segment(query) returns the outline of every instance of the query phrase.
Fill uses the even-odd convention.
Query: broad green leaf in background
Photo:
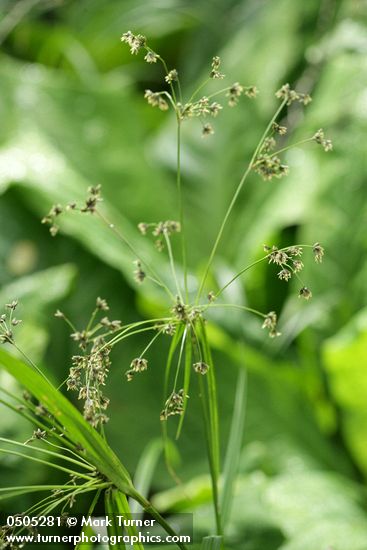
[[[363,309],[350,323],[334,336],[323,343],[323,362],[329,377],[331,392],[340,410],[342,421],[342,430],[348,444],[359,466],[367,474],[367,412],[366,405],[367,383],[366,358],[367,340],[367,310]]]
[[[48,329],[49,319],[46,314],[51,315],[51,305],[56,309],[56,305],[70,290],[76,275],[76,267],[72,265],[60,265],[19,278],[12,283],[0,288],[0,306],[2,310],[5,304],[17,299],[19,303],[17,310],[17,316],[21,318],[23,322],[17,329],[17,340],[20,348],[24,349],[36,362],[41,359],[48,341]]]

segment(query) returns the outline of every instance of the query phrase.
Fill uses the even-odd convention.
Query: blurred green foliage
[[[142,98],[144,89],[161,87],[162,75],[158,67],[146,65],[141,58],[132,58],[118,39],[128,29],[148,35],[154,48],[180,71],[187,94],[207,75],[211,55],[221,55],[228,80],[257,85],[261,92],[255,103],[244,100],[236,110],[227,110],[215,123],[215,133],[207,142],[201,139],[199,122],[183,126],[183,185],[188,224],[189,260],[193,273],[200,272],[236,184],[276,104],[274,93],[284,81],[311,92],[314,100],[306,110],[291,108],[285,121],[295,141],[323,127],[334,144],[334,151],[326,155],[312,144],[289,152],[290,175],[281,181],[265,182],[252,175],[243,192],[225,234],[214,269],[219,282],[262,255],[262,243],[282,245],[320,241],[327,251],[323,266],[308,266],[304,275],[315,296],[310,304],[297,300],[297,285],[280,283],[271,267],[261,264],[230,290],[226,297],[266,311],[275,309],[281,313],[282,337],[269,343],[252,317],[215,312],[210,337],[216,353],[222,434],[226,441],[238,368],[248,368],[248,399],[241,466],[230,528],[232,547],[244,550],[366,550],[367,396],[367,239],[366,133],[367,125],[367,37],[365,0],[312,0],[308,2],[257,0],[162,0],[158,1],[118,0],[3,0],[0,4],[0,77],[0,302],[19,296],[22,303],[22,344],[56,382],[65,378],[74,349],[66,329],[51,316],[56,307],[66,311],[82,327],[99,294],[109,300],[114,317],[130,322],[160,309],[161,295],[148,285],[137,288],[132,277],[132,258],[128,250],[92,217],[65,217],[61,235],[54,241],[39,221],[53,203],[83,198],[89,184],[102,183],[106,210],[116,225],[134,241],[164,276],[167,271],[166,259],[135,231],[136,223],[176,217],[174,121],[170,116],[150,109]],[[122,376],[132,358],[146,344],[143,337],[114,351],[114,362],[107,390],[112,402],[108,433],[111,443],[133,472],[142,452],[152,438],[158,437],[165,343],[151,351],[152,369],[129,386]],[[177,467],[185,485],[175,488],[162,462],[152,485],[153,500],[164,511],[195,510],[199,531],[207,535],[212,520],[199,408],[193,394],[179,448],[182,462]],[[49,481],[48,472],[23,468],[20,460],[6,459],[0,473],[0,483]],[[27,439],[28,427],[2,414],[1,423],[5,435]],[[131,431],[120,434],[120,417]],[[1,378],[2,385],[14,384],[7,378]]]

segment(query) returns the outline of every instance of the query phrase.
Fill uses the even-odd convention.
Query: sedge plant
[[[70,369],[61,385],[57,389],[17,345],[14,333],[19,320],[15,316],[17,301],[10,302],[0,320],[0,341],[15,347],[22,356],[22,362],[0,351],[0,364],[26,387],[22,398],[2,388],[0,402],[32,422],[35,428],[30,438],[23,443],[2,439],[3,452],[40,462],[63,471],[70,479],[62,486],[9,487],[1,490],[0,499],[38,490],[48,494],[26,513],[45,514],[57,509],[66,514],[80,494],[91,493],[90,515],[100,495],[104,492],[106,513],[121,509],[128,513],[128,497],[153,516],[170,534],[173,530],[149,502],[135,488],[127,471],[108,445],[104,428],[108,420],[109,399],[104,393],[105,382],[111,367],[110,356],[112,349],[134,335],[147,336],[146,344],[137,357],[133,358],[125,373],[127,384],[137,380],[149,367],[149,350],[161,337],[169,340],[163,386],[164,398],[157,422],[161,421],[168,470],[176,477],[169,459],[168,448],[170,433],[180,436],[193,387],[193,377],[197,377],[206,442],[206,450],[211,480],[213,508],[216,530],[203,540],[203,548],[224,548],[224,528],[230,507],[234,477],[233,465],[239,452],[243,422],[246,382],[243,371],[239,379],[227,456],[222,469],[222,447],[220,437],[216,375],[208,329],[208,314],[212,308],[234,309],[259,317],[259,326],[266,330],[272,339],[280,335],[276,311],[262,312],[241,303],[225,303],[222,299],[223,291],[260,263],[274,264],[278,269],[278,279],[287,282],[294,277],[299,283],[299,298],[309,300],[313,293],[300,277],[308,251],[317,263],[322,263],[324,249],[320,243],[290,244],[286,247],[264,246],[264,256],[242,268],[224,284],[210,289],[207,282],[215,280],[212,270],[225,229],[238,199],[252,172],[256,173],[266,182],[286,176],[289,169],[282,159],[284,153],[293,147],[313,142],[330,152],[332,144],[321,129],[300,141],[288,144],[284,140],[289,130],[282,122],[286,108],[296,101],[306,106],[312,101],[310,95],[293,90],[287,83],[276,92],[279,104],[264,130],[235,190],[219,227],[203,270],[197,274],[189,273],[187,257],[186,220],[184,207],[181,164],[182,126],[194,119],[200,120],[203,139],[211,136],[214,129],[211,121],[221,114],[225,102],[232,109],[242,100],[254,100],[259,92],[256,87],[235,82],[207,95],[202,94],[210,81],[223,81],[219,56],[212,59],[207,78],[188,98],[184,97],[179,74],[175,68],[169,68],[163,58],[149,46],[145,37],[128,31],[121,38],[134,56],[142,52],[147,64],[162,64],[164,88],[160,91],[145,90],[145,98],[152,107],[173,113],[176,123],[176,166],[177,212],[173,213],[174,220],[140,222],[136,231],[153,240],[157,250],[166,255],[170,269],[170,277],[164,277],[108,217],[103,207],[101,185],[92,185],[83,204],[54,205],[41,222],[49,226],[51,236],[56,236],[60,229],[59,222],[63,215],[93,215],[112,232],[131,253],[137,286],[149,281],[161,290],[164,316],[126,324],[108,317],[109,306],[103,298],[98,297],[89,320],[83,329],[76,327],[66,314],[58,310],[55,315],[67,323],[79,352],[72,357]],[[76,393],[83,405],[82,416],[63,394],[62,389]],[[180,258],[175,257],[173,239],[179,239]]]

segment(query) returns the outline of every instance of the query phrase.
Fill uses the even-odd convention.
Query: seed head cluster
[[[96,305],[86,329],[79,331],[75,330],[70,336],[77,344],[84,354],[72,356],[72,366],[69,371],[69,375],[66,381],[68,391],[78,391],[78,399],[84,401],[84,417],[95,428],[107,422],[108,418],[105,412],[109,404],[109,400],[103,393],[103,391],[111,364],[109,356],[113,347],[106,341],[105,337],[121,329],[121,320],[110,321],[107,317],[97,318],[110,309],[105,299],[98,297],[96,301]],[[65,314],[58,310],[54,316],[64,319],[70,326],[71,324]]]
[[[281,267],[280,271],[278,273],[278,279],[288,282],[295,274],[298,278],[298,273],[302,271],[304,264],[299,258],[303,253],[303,247],[299,246],[293,246],[283,249],[279,249],[275,246],[270,247],[265,244],[264,249],[269,254],[267,256],[269,264],[275,264]],[[319,243],[315,243],[312,247],[313,255],[316,263],[321,263],[324,255],[324,249]],[[303,286],[299,293],[299,297],[302,297],[308,300],[312,297],[312,293],[308,287]]]
[[[155,237],[157,237],[155,241],[156,248],[161,252],[164,248],[165,244],[163,239],[160,237],[169,238],[172,234],[181,232],[181,227],[180,223],[176,221],[169,220],[164,222],[152,223],[148,223],[142,222],[138,224],[138,228],[141,234],[145,236],[150,233]]]
[[[202,118],[208,116],[216,117],[222,109],[222,105],[216,101],[211,101],[209,97],[204,96],[199,99],[195,99],[196,93],[186,102],[181,101],[181,90],[178,71],[175,68],[168,70],[164,60],[148,46],[147,41],[145,36],[127,31],[121,36],[121,41],[129,46],[131,54],[137,54],[142,48],[146,53],[143,59],[148,63],[152,64],[160,60],[165,70],[164,83],[169,85],[170,93],[166,90],[154,91],[146,88],[144,96],[150,106],[157,107],[163,111],[168,111],[170,104],[175,111],[178,120],[183,121],[192,118],[198,117]],[[254,86],[244,86],[236,81],[234,84],[211,95],[225,94],[228,99],[228,104],[231,108],[238,104],[239,98],[243,95],[249,98],[255,98],[259,90]],[[211,62],[210,79],[217,80],[221,80],[226,77],[221,71],[221,60],[219,56],[214,56]],[[202,137],[213,135],[214,130],[210,123],[204,123],[202,127]],[[176,96],[180,96],[180,101],[178,101]]]
[[[184,408],[184,400],[189,396],[185,395],[184,389],[181,389],[177,392],[173,391],[165,403],[163,410],[161,411],[160,418],[162,421],[167,420],[169,416],[182,415]]]
[[[18,305],[18,300],[13,300],[12,302],[5,304],[5,312],[0,315],[0,344],[5,343],[14,344],[14,328],[18,326],[22,321],[14,317],[14,313]]]
[[[286,101],[286,105],[290,105],[294,102],[298,102],[306,106],[313,100],[310,95],[306,93],[301,93],[291,89],[290,85],[287,83],[282,86],[276,93],[276,97],[284,101]]]
[[[332,142],[330,139],[326,139],[324,133],[323,129],[319,129],[314,135],[313,138],[316,143],[322,146],[325,152],[330,152],[333,148]]]
[[[267,329],[269,331],[269,335],[272,339],[273,338],[280,336],[281,334],[277,329],[277,316],[275,312],[271,311],[265,316],[264,321],[262,327],[263,329]]]
[[[71,202],[64,207],[59,204],[54,205],[46,216],[42,217],[41,223],[49,226],[49,229],[51,236],[55,237],[59,231],[58,218],[66,211],[77,211],[83,213],[87,213],[94,214],[96,210],[98,203],[102,201],[101,192],[101,184],[96,186],[90,186],[88,189],[88,194],[84,204],[79,208],[75,202]]]

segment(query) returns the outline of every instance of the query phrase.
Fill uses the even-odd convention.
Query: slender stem
[[[229,286],[244,273],[256,265],[264,261],[270,257],[271,255],[271,251],[270,253],[261,258],[260,259],[253,262],[244,268],[242,269],[223,286],[215,295],[216,298],[220,296],[224,291]],[[306,248],[310,248],[314,247],[311,245],[305,244],[302,244],[298,245],[293,245],[299,247]],[[280,248],[279,251],[285,251],[292,247],[291,246],[287,246],[287,247]]]
[[[167,247],[169,258],[172,275],[175,282],[177,293],[182,303],[182,296],[176,273],[174,259],[171,245],[170,240],[168,234],[164,230],[164,235]]]
[[[205,87],[208,82],[210,82],[211,78],[207,78],[203,83],[198,86],[191,96],[188,102],[189,103],[191,103],[200,90]],[[229,89],[228,87],[227,89]],[[211,97],[210,95],[209,97]]]
[[[231,89],[231,86],[229,86],[227,87],[222,89],[211,94],[207,96],[208,99],[212,99],[211,98],[221,94]]]
[[[153,330],[157,330],[156,329],[155,327],[145,327],[147,328],[142,328],[138,330],[134,331],[117,338],[117,337],[111,341],[106,343],[106,345],[114,345],[131,336],[134,335]],[[104,347],[100,348],[103,349],[103,348]]]
[[[206,306],[204,311],[209,308],[215,307],[220,308],[222,307],[227,308],[231,308],[240,309],[248,312],[253,313],[264,318],[266,317],[266,315],[257,310],[254,309],[246,306],[235,304],[208,304],[210,305]]]
[[[106,346],[114,345],[119,339],[121,335],[127,337],[134,334],[138,332],[133,330],[143,325],[150,323],[156,323],[168,321],[172,319],[168,317],[166,318],[159,318],[142,321],[135,323],[133,323],[124,328],[122,331],[107,342],[99,349],[99,351],[103,350]],[[143,330],[150,330],[155,327],[149,327]]]
[[[231,201],[224,217],[210,255],[203,277],[201,281],[196,300],[196,304],[199,301],[211,266],[219,244],[223,234],[226,224],[241,191],[252,168],[253,163],[256,158],[264,140],[272,126],[272,125],[282,110],[285,105],[287,100],[285,99],[281,103],[265,130],[253,154],[249,164],[242,177],[238,185]]]
[[[154,277],[158,283],[167,293],[172,300],[174,297],[172,293],[169,289],[161,279],[154,269],[150,266],[148,262],[141,257],[136,251],[127,238],[116,228],[114,224],[110,223],[108,219],[98,210],[94,211],[106,226],[110,228],[117,237],[123,242],[142,264],[144,264],[148,270],[150,270]]]
[[[268,157],[271,158],[284,152],[291,149],[303,144],[314,140],[313,136],[309,138],[306,138],[282,148],[270,154],[268,154]],[[253,163],[253,167],[257,166],[258,162]]]
[[[177,100],[175,90],[173,85],[172,82],[169,82],[169,83],[171,90],[173,100],[175,104],[175,111],[177,108]],[[167,65],[164,59],[159,55],[158,56],[158,57],[162,64],[166,73],[167,76],[169,73]]]
[[[63,316],[62,318],[66,323],[73,331],[73,332],[77,332],[77,330],[75,326],[70,320],[68,317],[63,314]]]
[[[35,425],[44,430],[49,431],[50,427],[44,424],[37,419],[28,415],[23,411],[17,408],[11,404],[1,399],[0,398],[0,403],[7,407],[13,411],[29,421],[30,423]],[[63,444],[68,445],[72,448],[74,447],[69,441],[54,431],[53,430],[52,436],[59,440],[63,441]],[[3,392],[4,390],[1,388]]]
[[[142,358],[153,344],[158,337],[162,334],[162,330],[155,335],[144,349],[140,355],[139,357]]]
[[[186,301],[188,301],[187,266],[186,236],[185,231],[184,207],[183,203],[182,190],[181,163],[181,122],[178,114],[177,116],[177,150],[176,161],[177,177],[176,182],[178,195],[179,213],[179,219],[181,227],[181,236],[182,258],[184,274],[184,284]]]
[[[12,344],[23,357],[38,373],[39,374],[53,387],[53,385],[51,382],[38,366],[33,362],[33,360],[28,357],[22,349],[18,347],[16,343],[12,340]]]
[[[182,361],[182,357],[186,338],[187,334],[187,327],[186,325],[183,335],[180,348],[178,360],[178,363],[175,376],[174,383],[173,391],[175,392],[176,390],[180,368]]]
[[[40,448],[41,447],[36,447],[12,440],[5,438],[0,437],[0,442],[11,444],[17,446],[23,447],[46,454],[50,456],[56,457],[84,468],[90,471],[94,472],[95,468],[88,464],[79,461],[67,456],[55,452]]]
[[[96,308],[93,312],[91,316],[86,329],[86,333],[90,333],[89,332],[92,326],[96,316],[98,312],[98,308]],[[90,334],[91,336],[96,330],[96,329]]]
[[[165,530],[169,535],[176,536],[177,534],[172,528],[147,499],[135,491],[131,491],[131,497],[139,503],[143,507],[147,514],[151,515]],[[187,550],[187,547],[182,543],[176,542],[177,546],[183,550]]]
[[[41,463],[60,470],[70,474],[77,477],[89,480],[91,479],[90,476],[81,473],[47,461],[42,459],[35,458],[28,455],[27,454],[0,448],[0,453],[10,454],[15,456],[19,456],[35,462]]]
[[[180,101],[182,105],[183,99],[182,93],[180,80],[178,77],[177,80],[177,84],[179,95]]]
[[[47,439],[45,439],[44,442],[53,447],[69,453],[81,460],[87,465],[90,467],[91,471],[95,471],[95,468],[83,457],[79,455],[70,449],[66,447],[59,445],[57,445],[51,442]]]
[[[174,102],[171,95],[166,91],[161,91],[163,92],[158,92],[159,95],[165,95],[170,102],[174,110],[177,114],[177,116],[178,116],[176,104]]]

